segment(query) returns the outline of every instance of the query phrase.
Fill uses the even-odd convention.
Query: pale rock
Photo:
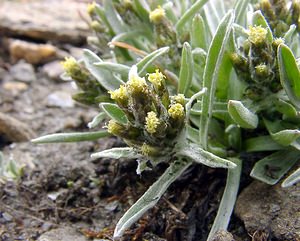
[[[6,90],[12,94],[12,96],[17,96],[21,93],[27,90],[28,89],[28,85],[26,83],[13,81],[8,81],[10,82],[5,82],[2,86],[3,89]]]
[[[268,185],[258,181],[254,181],[249,186],[245,188],[239,196],[236,204],[235,213],[244,223],[249,234],[253,235],[259,232],[265,233],[265,237],[269,235],[273,237],[277,240],[293,241],[300,240],[300,183],[288,188],[282,188],[280,184],[273,186]]]
[[[40,44],[32,43],[20,40],[12,40],[10,41],[9,42],[9,50],[12,61],[15,62],[19,60],[26,60],[26,62],[33,64],[40,64],[45,63],[57,57],[57,52],[58,54],[57,48],[49,44]]]
[[[86,37],[90,34],[88,25],[84,19],[89,19],[88,15],[86,11],[87,5],[85,2],[64,0],[38,1],[31,0],[23,1],[2,1],[0,3],[0,32],[12,36],[25,36],[29,38],[40,40],[79,44],[85,42]]]
[[[28,141],[32,139],[36,136],[32,129],[29,126],[22,122],[6,114],[0,112],[0,136],[4,136],[6,140],[10,141],[11,142],[21,142]]]
[[[34,69],[32,65],[23,61],[19,61],[19,62],[11,67],[9,71],[10,73],[10,74],[14,80],[23,82],[28,83],[29,83],[36,80],[35,70]]]
[[[60,76],[64,73],[64,71],[61,64],[61,61],[55,61],[48,63],[43,66],[42,70],[50,79],[55,80],[61,80]]]
[[[75,231],[77,230],[71,227],[60,227],[62,228],[53,229],[41,235],[37,240],[38,241],[88,241],[88,240],[84,235],[79,232]]]
[[[56,91],[51,94],[47,96],[47,106],[52,107],[69,108],[71,108],[75,106],[75,103],[71,97],[70,93],[65,92],[61,91]]]

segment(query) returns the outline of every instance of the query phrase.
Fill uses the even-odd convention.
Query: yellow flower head
[[[151,111],[147,113],[146,122],[145,127],[148,133],[153,134],[157,131],[157,128],[160,123],[159,119],[157,118],[157,114],[155,112]]]
[[[184,109],[183,105],[182,105],[178,103],[172,105],[171,106],[168,111],[169,114],[171,118],[176,119],[178,119],[184,117]]]
[[[156,9],[151,12],[150,11],[149,17],[150,21],[154,23],[160,23],[165,16],[166,14],[164,9],[160,6],[159,5]]]
[[[123,132],[124,128],[122,125],[117,122],[113,120],[110,120],[107,126],[107,131],[112,134],[115,135],[119,136],[118,135]]]
[[[110,93],[111,99],[118,101],[122,101],[123,102],[128,100],[127,90],[125,86],[123,85],[121,85],[120,88],[113,91],[108,91],[109,95]]]
[[[79,65],[75,59],[76,58],[70,57],[66,57],[64,62],[63,60],[61,63],[63,68],[67,74],[71,76],[73,72],[74,73],[75,72],[80,68]]]
[[[91,24],[91,28],[96,31],[101,31],[102,29],[102,28],[101,24],[97,21],[92,21]]]
[[[127,83],[128,90],[132,93],[144,93],[146,91],[147,87],[147,86],[145,78],[142,78],[138,76],[132,76],[132,77]]]
[[[279,45],[284,43],[284,39],[282,38],[276,38],[274,39],[272,44],[274,45],[272,46],[278,47]]]
[[[173,102],[181,104],[183,107],[185,103],[185,96],[183,94],[179,94],[171,97]]]
[[[141,148],[141,151],[143,155],[148,156],[150,156],[157,153],[157,149],[156,151],[155,147],[149,145],[145,143],[144,142]]]
[[[91,15],[93,14],[95,10],[96,4],[97,3],[94,2],[90,3],[87,5],[87,12],[90,16]]]
[[[165,77],[159,70],[160,69],[156,69],[156,72],[154,73],[149,74],[148,77],[149,82],[151,82],[154,86],[157,89],[162,86],[163,81]]]
[[[256,74],[260,76],[265,76],[269,74],[269,71],[267,65],[263,64],[260,64],[256,66],[255,69]]]
[[[266,37],[268,32],[267,29],[260,26],[250,26],[248,33],[249,33],[249,38],[248,36],[249,41],[255,45],[259,45],[264,43],[266,41]]]

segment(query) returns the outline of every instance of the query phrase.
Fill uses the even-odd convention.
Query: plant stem
[[[227,230],[227,229],[230,219],[234,206],[236,200],[237,194],[239,188],[240,178],[242,166],[242,162],[240,159],[234,158],[235,159],[231,159],[237,166],[236,168],[232,169],[228,169],[227,180],[224,192],[220,204],[217,215],[215,219],[207,240],[211,240],[216,232],[220,230]]]

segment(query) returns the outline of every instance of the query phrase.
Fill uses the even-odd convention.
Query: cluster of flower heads
[[[185,111],[184,104],[185,100],[184,95],[180,94],[175,96],[170,96],[165,82],[166,78],[158,69],[155,73],[148,74],[144,77],[140,77],[137,73],[137,67],[133,66],[130,71],[129,75],[129,79],[127,83],[120,86],[120,88],[113,91],[109,91],[110,96],[124,112],[128,120],[127,124],[118,123],[114,120],[110,120],[107,127],[109,132],[122,138],[129,146],[133,147],[142,154],[149,157],[159,157],[171,153],[184,126],[185,118]]]
[[[282,37],[287,32],[290,27],[294,23],[297,28],[298,32],[300,32],[300,0],[292,0],[288,5],[286,0],[261,0],[258,4],[257,9],[262,11],[265,18],[266,18],[276,37]]]
[[[242,50],[231,54],[231,59],[236,70],[239,75],[248,82],[249,86],[245,94],[249,98],[254,100],[263,99],[267,94],[268,96],[270,90],[275,93],[279,91],[281,87],[279,79],[278,67],[276,61],[277,49],[280,44],[285,42],[282,38],[274,38],[269,35],[268,29],[261,26],[250,26],[248,32],[248,39],[245,40]]]

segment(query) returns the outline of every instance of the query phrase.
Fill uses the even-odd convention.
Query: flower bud
[[[157,92],[164,86],[164,80],[166,77],[158,70],[160,69],[156,69],[156,72],[154,73],[149,74],[148,77],[149,82],[151,82],[152,83],[154,87]]]
[[[249,36],[248,38],[250,42],[256,46],[258,46],[262,45],[266,42],[267,34],[267,29],[260,26],[250,26],[249,31]]]
[[[150,11],[149,17],[150,21],[154,23],[155,24],[159,24],[157,23],[163,22],[161,21],[165,18],[166,14],[164,9],[160,6],[159,5],[156,9],[151,12]]]
[[[182,94],[177,94],[179,95],[171,96],[171,99],[173,103],[178,103],[182,105],[183,107],[185,104],[185,96]]]
[[[157,129],[158,125],[159,127],[160,122],[158,118],[157,119],[157,114],[155,112],[151,111],[152,112],[148,112],[147,114],[145,127],[147,132],[151,134],[152,134],[156,133]]]
[[[113,91],[108,91],[108,92],[110,95],[111,99],[115,100],[117,104],[121,106],[122,107],[127,107],[128,103],[128,95],[126,87],[123,85],[121,85],[120,88],[117,89]]]
[[[269,74],[269,69],[267,65],[265,64],[260,64],[255,67],[255,72],[257,76],[262,77],[267,77]]]
[[[184,116],[185,115],[184,108],[181,104],[177,103],[172,105],[171,106],[168,111],[169,116],[174,119],[182,119]]]
[[[87,5],[87,12],[90,16],[94,14],[96,5],[96,3],[94,2],[90,3]]]
[[[161,152],[160,148],[148,145],[149,144],[143,143],[142,148],[141,146],[141,151],[143,155],[148,156],[158,156],[162,153]]]

